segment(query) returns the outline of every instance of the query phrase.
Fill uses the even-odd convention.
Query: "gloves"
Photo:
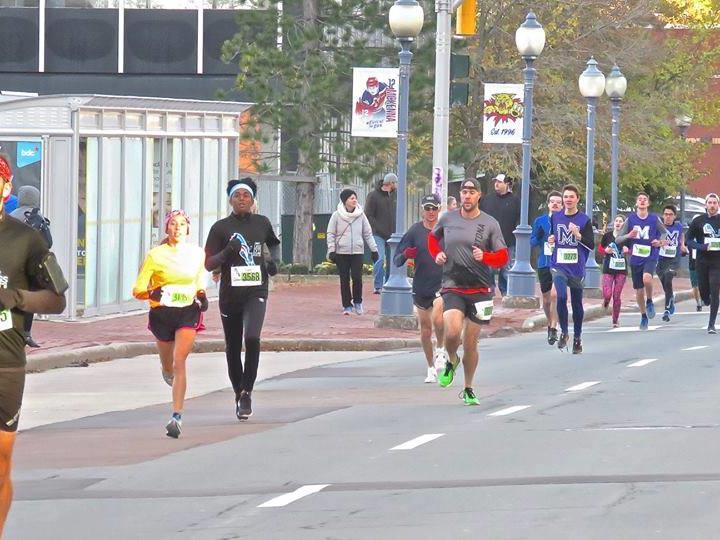
[[[379,259],[379,254],[377,251],[373,251],[372,253],[371,251],[371,259],[373,262],[374,263],[378,261]]]
[[[418,253],[418,248],[416,247],[410,247],[405,249],[403,253],[405,258],[408,259],[414,259],[417,257]]]
[[[196,302],[201,312],[204,312],[208,310],[209,304],[206,295],[205,291],[198,291],[196,295]]]
[[[334,252],[330,252],[327,257],[329,261],[333,263],[334,265],[336,262],[336,253]]]
[[[20,304],[22,299],[18,290],[10,288],[5,289],[0,289],[0,310],[13,309]]]
[[[238,254],[243,245],[241,241],[237,237],[233,236],[223,250],[227,254],[236,253],[234,254]]]
[[[154,301],[158,302],[161,300],[162,294],[162,287],[157,287],[157,288],[149,290],[148,293],[150,299]]]
[[[266,262],[266,269],[269,276],[274,276],[277,274],[278,270],[276,263],[271,260]]]

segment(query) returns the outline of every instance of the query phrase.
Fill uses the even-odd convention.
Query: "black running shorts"
[[[194,303],[189,306],[183,307],[172,307],[162,306],[150,309],[148,328],[158,341],[170,342],[175,340],[175,333],[178,329],[185,328],[190,328],[195,330],[199,330],[202,320],[202,314],[197,305]]]
[[[656,271],[658,260],[646,260],[645,262],[638,265],[631,265],[631,272],[633,288],[634,290],[638,290],[644,288],[643,280],[643,276],[646,272],[652,276],[656,273]]]
[[[548,292],[552,289],[553,281],[552,273],[549,267],[543,268],[537,268],[537,275],[540,286],[541,291],[543,294]]]
[[[14,367],[10,368],[0,368],[0,431],[13,432],[17,431],[24,388],[25,378],[25,367]]]
[[[493,297],[491,293],[462,294],[454,291],[442,291],[443,305],[443,311],[446,312],[453,309],[462,311],[467,319],[476,324],[489,324],[490,320],[479,320],[476,308],[476,302],[492,301]]]
[[[435,295],[431,296],[421,296],[413,293],[413,302],[415,306],[419,309],[424,310],[432,309],[435,300],[440,297],[440,293],[438,291]]]

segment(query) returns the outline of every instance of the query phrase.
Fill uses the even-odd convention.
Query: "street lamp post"
[[[579,88],[581,93],[587,100],[587,149],[586,172],[586,205],[585,209],[592,223],[594,203],[593,198],[594,176],[594,147],[596,106],[599,98],[605,90],[605,78],[603,74],[597,67],[597,63],[592,56],[587,63],[587,67],[579,77]],[[600,269],[595,258],[594,250],[589,253],[586,263],[585,289],[600,289]]]
[[[605,84],[605,91],[611,101],[612,126],[611,145],[611,222],[614,222],[618,208],[618,184],[619,150],[620,113],[621,103],[627,88],[627,80],[620,71],[617,65],[615,65],[606,79]]]
[[[400,43],[401,49],[399,55],[400,64],[399,71],[398,161],[397,168],[398,181],[396,217],[396,229],[388,241],[390,248],[390,275],[382,290],[380,312],[382,316],[412,317],[413,312],[411,287],[408,281],[406,265],[399,267],[392,263],[398,245],[405,231],[407,188],[407,161],[410,67],[412,56],[409,46],[421,32],[424,20],[424,12],[417,0],[397,0],[389,12],[389,24],[393,33]]]
[[[522,155],[521,212],[519,225],[513,232],[516,238],[516,251],[515,262],[508,273],[508,288],[504,304],[508,306],[527,307],[539,307],[539,302],[535,294],[535,275],[530,262],[530,238],[532,229],[528,222],[530,187],[531,147],[534,81],[536,72],[534,62],[543,50],[545,43],[545,33],[543,28],[538,22],[534,13],[529,11],[524,22],[516,31],[515,38],[517,49],[525,63],[524,73],[524,99]]]
[[[692,117],[685,115],[677,116],[675,120],[681,137],[684,142],[687,138],[687,135],[692,122]],[[680,221],[684,228],[685,226],[685,210],[686,188],[684,184],[680,194]]]

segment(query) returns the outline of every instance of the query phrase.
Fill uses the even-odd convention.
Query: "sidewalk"
[[[372,294],[370,276],[365,283],[365,316],[342,316],[337,277],[310,282],[295,282],[279,281],[270,295],[263,333],[263,350],[385,350],[396,348],[419,347],[419,340],[417,331],[375,328],[374,321],[378,314],[380,296]],[[153,337],[147,329],[147,311],[132,315],[98,320],[89,319],[76,322],[59,322],[35,321],[32,334],[41,345],[41,349],[27,349],[29,369],[45,369],[84,360],[93,361],[150,353],[154,351]],[[508,335],[516,332],[545,328],[541,310],[508,309],[501,306],[500,298],[496,297],[492,323],[483,329],[483,337]],[[216,301],[211,303],[205,321],[206,330],[198,335],[196,349],[203,352],[224,351],[222,327]],[[587,298],[586,303],[586,319],[596,318],[605,314],[601,306],[601,299]],[[623,306],[634,306],[634,295],[629,282],[623,292]],[[675,279],[676,292],[690,289],[688,278]],[[621,325],[636,324],[635,320],[621,314]],[[655,280],[655,298],[663,292],[659,282]]]

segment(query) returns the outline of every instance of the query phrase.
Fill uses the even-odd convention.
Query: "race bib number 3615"
[[[260,265],[252,265],[250,266],[237,266],[231,267],[231,285],[234,287],[240,287],[257,286],[262,285],[262,275]]]

